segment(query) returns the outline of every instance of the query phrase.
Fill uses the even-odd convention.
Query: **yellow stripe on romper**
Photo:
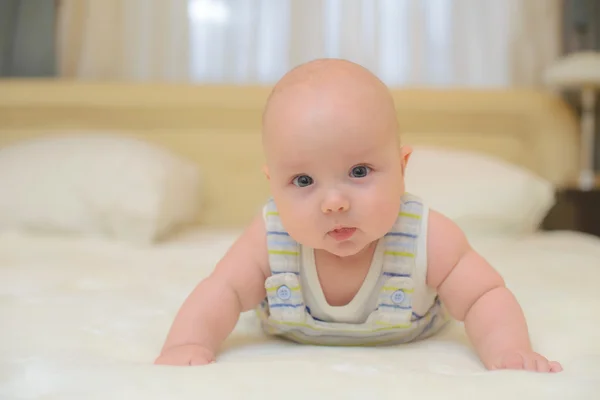
[[[279,215],[279,212],[273,211],[270,211],[266,212],[266,215],[269,216],[275,216]]]
[[[287,255],[298,256],[300,252],[296,251],[277,250],[268,250],[269,255],[270,254],[277,255]]]
[[[421,219],[421,216],[417,214],[409,213],[405,212],[401,212],[400,211],[399,216],[409,217],[407,218]]]
[[[404,289],[397,287],[389,286],[386,286],[382,287],[383,292],[384,291],[394,291],[401,290],[405,293],[409,293],[409,294],[414,292],[414,289]]]
[[[275,291],[279,289],[279,285],[278,287],[272,287],[265,290],[268,292],[270,292]],[[298,291],[300,290],[300,286],[297,286],[289,288],[291,291]]]
[[[385,251],[384,254],[385,255],[397,256],[413,258],[415,257],[415,254],[407,252],[388,251]]]

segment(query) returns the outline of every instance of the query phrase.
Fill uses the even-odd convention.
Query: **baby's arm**
[[[258,215],[251,224],[229,250],[209,277],[199,283],[185,301],[177,314],[160,355],[156,360],[155,364],[184,365],[198,365],[213,362],[221,344],[233,330],[239,318],[240,313],[255,308],[266,296],[264,283],[269,271],[264,220]]]
[[[453,318],[465,323],[466,332],[485,366],[489,369],[523,369],[544,372],[556,372],[562,369],[559,363],[550,361],[533,351],[530,342],[527,325],[521,308],[513,295],[505,286],[503,279],[490,265],[487,261],[471,248],[464,234],[456,224],[446,217],[431,210],[428,225],[428,285],[436,290]]]

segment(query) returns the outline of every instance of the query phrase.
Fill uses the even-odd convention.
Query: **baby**
[[[469,244],[463,233],[453,221],[428,207],[420,198],[405,192],[404,174],[412,149],[399,143],[399,132],[393,100],[386,86],[363,67],[344,60],[326,59],[312,61],[293,69],[276,84],[268,100],[263,117],[263,144],[266,157],[265,175],[269,181],[272,197],[218,264],[213,273],[196,287],[179,310],[156,364],[183,365],[200,365],[214,362],[220,345],[234,329],[241,312],[256,309],[265,331],[300,343],[330,345],[389,345],[424,339],[438,332],[450,318],[464,321],[466,332],[484,366],[489,369],[521,369],[543,372],[559,372],[563,367],[533,351],[523,313],[513,294],[506,288],[502,278]]]

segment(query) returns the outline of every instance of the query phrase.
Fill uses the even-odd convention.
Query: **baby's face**
[[[400,206],[400,198],[404,191],[403,174],[403,164],[407,157],[406,150],[398,149],[395,120],[390,120],[390,112],[382,112],[372,97],[318,94],[311,90],[298,89],[292,98],[283,106],[274,104],[270,112],[272,116],[264,126],[268,130],[265,145],[267,156],[267,168],[272,194],[278,208],[283,225],[291,236],[301,244],[318,249],[322,249],[339,256],[349,256],[357,253],[389,231],[397,218]]]

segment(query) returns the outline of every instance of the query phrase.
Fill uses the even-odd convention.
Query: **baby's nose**
[[[326,214],[337,212],[345,212],[350,209],[350,205],[348,199],[339,195],[335,195],[327,198],[322,204],[322,212]]]

